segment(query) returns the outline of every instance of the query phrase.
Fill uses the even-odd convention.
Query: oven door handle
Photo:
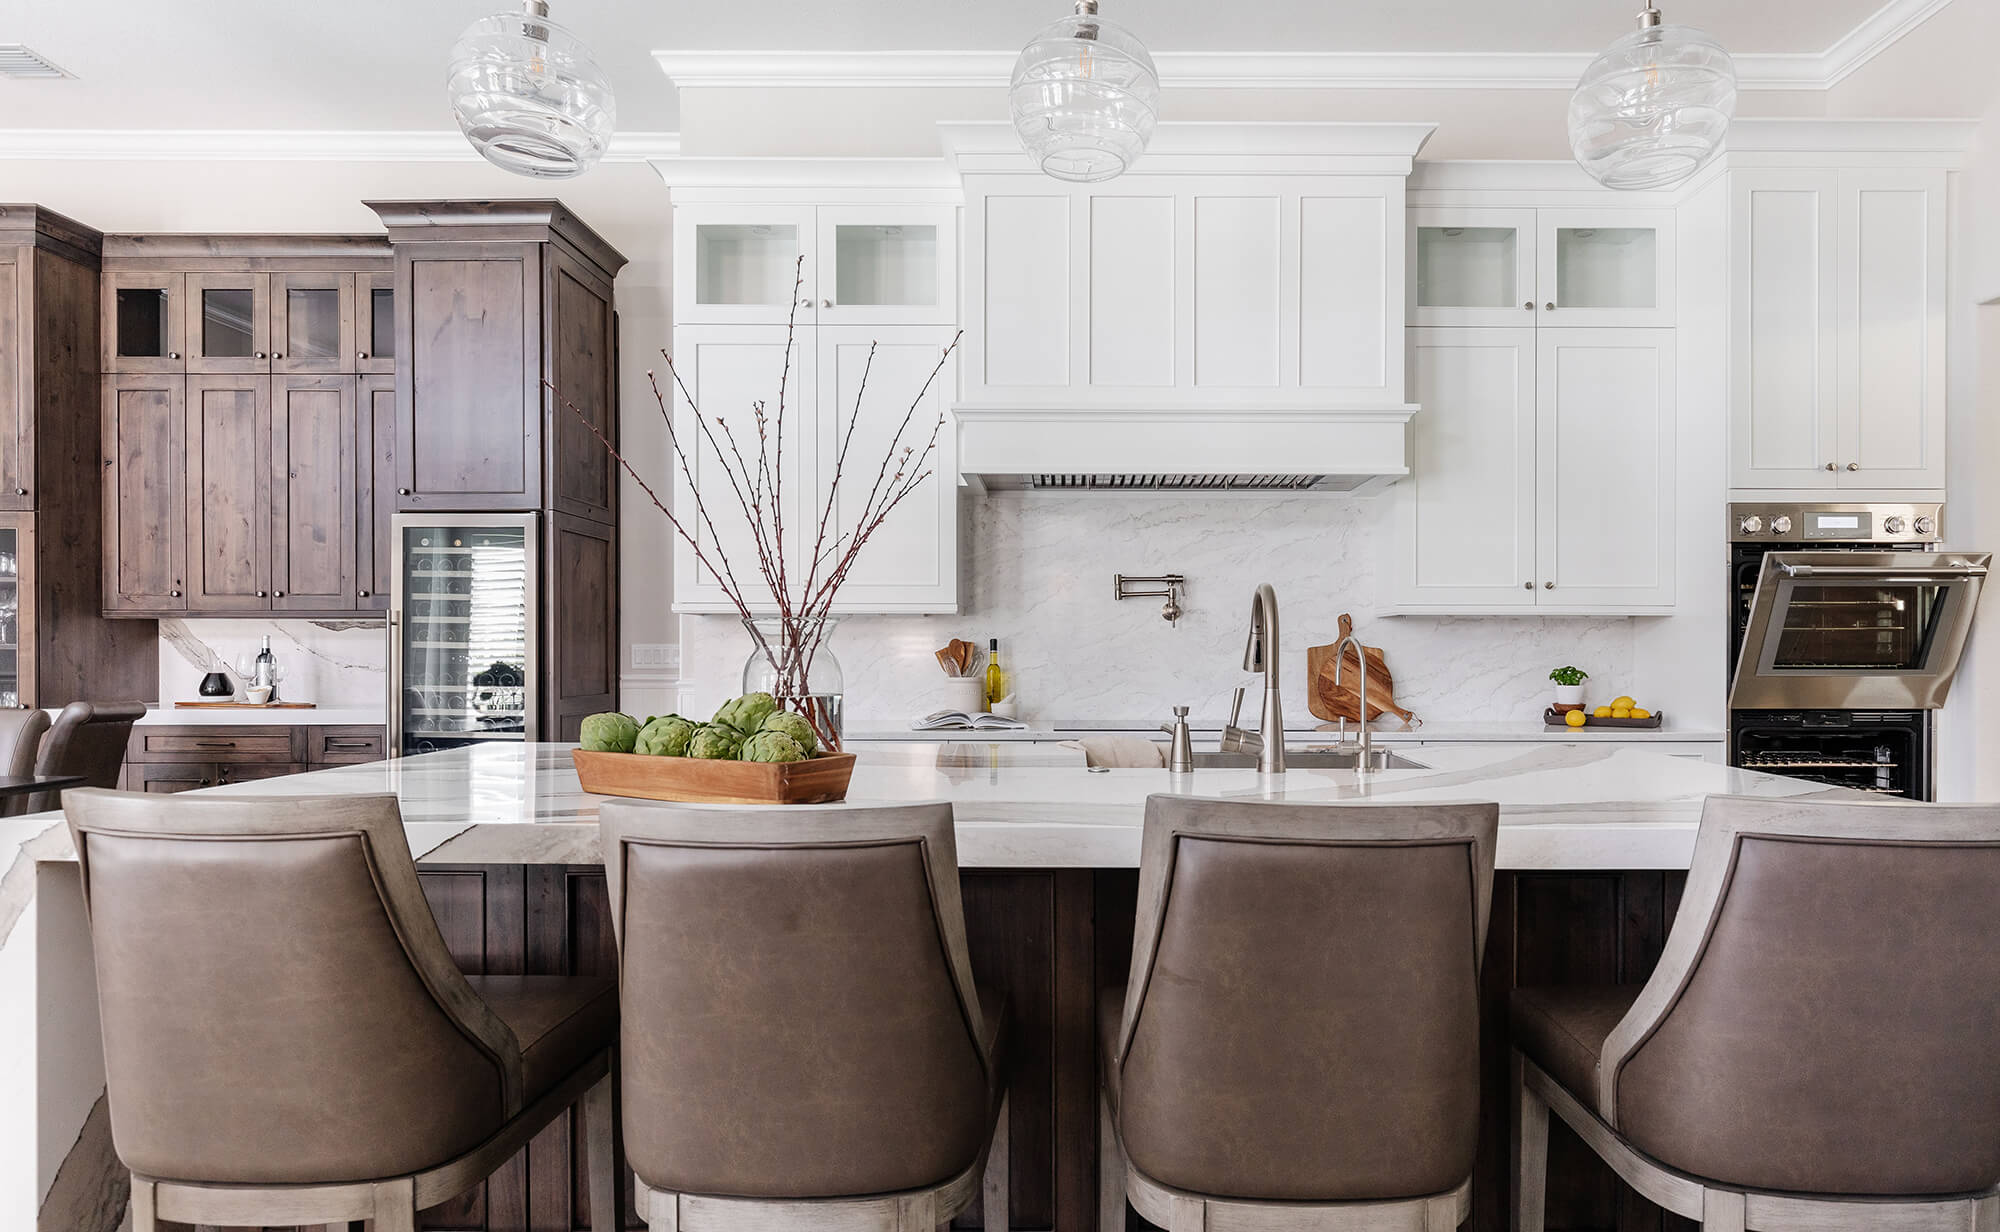
[[[1968,563],[1933,567],[1918,571],[1896,566],[1853,566],[1800,564],[1780,562],[1778,566],[1789,578],[1829,577],[1833,578],[1848,577],[1867,578],[1882,581],[1921,583],[1985,577],[1988,573],[1987,567]]]

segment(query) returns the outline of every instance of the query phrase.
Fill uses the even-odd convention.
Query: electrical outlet
[[[631,646],[631,666],[634,670],[647,669],[670,671],[678,671],[681,663],[680,647],[677,643],[663,644],[646,644],[636,643]]]

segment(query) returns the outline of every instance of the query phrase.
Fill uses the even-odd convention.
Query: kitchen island
[[[1249,770],[1206,769],[1180,779],[1158,770],[1087,771],[1074,749],[991,743],[865,745],[849,793],[854,805],[945,799],[953,802],[974,964],[1009,992],[1014,1038],[1015,1226],[1089,1232],[1095,1225],[1095,989],[1125,977],[1145,799],[1154,792],[1352,803],[1499,801],[1501,813],[1493,923],[1485,969],[1487,1095],[1472,1226],[1494,1232],[1506,1226],[1505,1014],[1496,1012],[1514,983],[1641,980],[1651,970],[1671,919],[1705,796],[1717,793],[1806,798],[1829,790],[1818,785],[1634,749],[1585,744],[1470,744],[1412,749],[1426,766],[1359,777],[1348,771],[1298,770],[1274,780]],[[491,973],[609,971],[612,953],[596,827],[597,798],[582,793],[565,745],[492,745],[211,789],[232,795],[397,794],[438,926],[462,968]],[[0,819],[0,1228],[109,1232],[122,1218],[126,1187],[109,1140],[90,953],[73,850],[58,815]],[[571,1229],[581,1217],[567,1126],[554,1126],[482,1189],[431,1216],[436,1227]],[[1585,1160],[1556,1142],[1549,1226],[1661,1227],[1658,1215]]]

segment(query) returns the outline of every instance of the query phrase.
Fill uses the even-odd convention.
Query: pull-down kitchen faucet
[[[1273,587],[1268,583],[1259,585],[1252,597],[1250,629],[1243,658],[1244,671],[1263,674],[1264,686],[1259,734],[1246,733],[1237,725],[1244,690],[1238,686],[1230,719],[1222,735],[1223,750],[1257,754],[1259,773],[1276,774],[1285,773],[1284,731],[1278,670],[1279,630],[1277,603]]]

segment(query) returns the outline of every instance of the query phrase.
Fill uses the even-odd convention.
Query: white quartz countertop
[[[1550,730],[1538,721],[1438,721],[1405,731],[1391,724],[1374,728],[1371,738],[1382,743],[1651,742],[1715,744],[1726,741],[1725,731],[1696,728],[1625,729],[1597,728]],[[1034,720],[1021,730],[975,730],[911,731],[906,720],[849,720],[844,726],[844,738],[852,743],[958,741],[999,742],[1043,742],[1069,740],[1097,734],[1127,734],[1163,742],[1168,738],[1158,723],[1139,720]],[[1316,723],[1303,726],[1287,723],[1287,746],[1299,748],[1333,741],[1333,727]],[[1197,743],[1219,739],[1223,719],[1189,719]]]
[[[1298,770],[1269,780],[1248,769],[1205,769],[1178,779],[1162,770],[1087,771],[1078,752],[1054,746],[907,743],[862,746],[848,797],[850,805],[949,800],[955,808],[961,865],[969,867],[1133,867],[1138,861],[1145,800],[1158,791],[1231,798],[1351,803],[1497,801],[1502,809],[1497,865],[1513,869],[1686,868],[1704,799],[1714,793],[1798,798],[1835,792],[1821,784],[1721,766],[1627,746],[1490,742],[1425,746],[1410,752],[1427,767],[1357,777],[1352,771]],[[596,821],[600,798],[582,793],[566,744],[495,744],[209,789],[234,795],[290,796],[387,792],[398,795],[419,861],[446,863],[589,863],[599,860]],[[67,838],[53,813],[0,821],[0,861],[19,848],[36,860],[68,859]]]
[[[169,703],[151,709],[137,721],[140,725],[253,726],[386,726],[386,714],[382,707],[251,708],[233,709],[178,709]]]

